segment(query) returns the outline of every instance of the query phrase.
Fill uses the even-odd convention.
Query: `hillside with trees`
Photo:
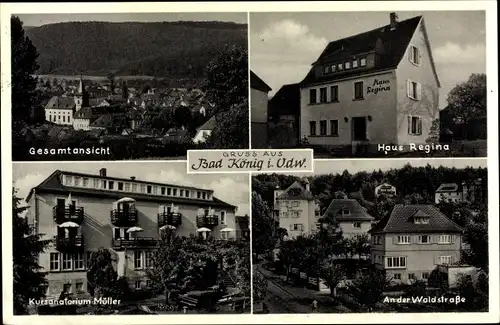
[[[230,45],[247,46],[247,25],[228,22],[201,22],[181,21],[179,22],[155,22],[151,23],[133,22],[114,23],[108,22],[70,22],[51,24],[27,29],[26,33],[40,54],[38,61],[40,67],[38,74],[50,74],[73,75],[83,71],[87,74],[104,76],[111,71],[118,76],[129,75],[161,77],[175,79],[202,79],[205,75],[205,69],[224,47]]]

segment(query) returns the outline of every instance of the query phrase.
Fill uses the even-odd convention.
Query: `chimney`
[[[99,175],[102,177],[106,177],[107,176],[107,172],[106,168],[101,168],[99,171]]]
[[[310,184],[309,180],[305,177],[304,176],[305,187],[306,191],[310,191]]]
[[[398,17],[396,13],[395,12],[391,12],[393,13],[390,13],[390,29],[391,31],[395,30],[398,22]]]
[[[137,178],[135,176],[131,176],[130,178],[131,180],[135,180]]]

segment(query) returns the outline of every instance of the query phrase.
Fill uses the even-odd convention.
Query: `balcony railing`
[[[59,206],[57,205],[53,207],[53,218],[56,223],[59,224],[70,221],[80,224],[82,223],[84,216],[84,208],[75,206]]]
[[[217,226],[219,223],[219,221],[218,216],[214,215],[215,216],[197,216],[197,227],[199,228],[204,227],[208,227],[208,228]]]
[[[155,247],[158,241],[158,239],[157,238],[149,237],[137,237],[139,238],[119,239],[112,239],[112,248],[116,250],[120,250],[128,248],[138,248]]]
[[[137,222],[138,218],[138,214],[136,208],[132,208],[127,211],[120,210],[116,209],[111,210],[110,213],[111,223],[116,226],[121,227],[134,226]]]
[[[56,239],[56,248],[58,251],[65,252],[73,252],[80,251],[84,249],[84,244],[83,235],[75,235],[77,236],[64,237],[60,236],[56,236],[55,241]]]
[[[157,222],[159,227],[162,227],[166,225],[170,225],[176,227],[178,227],[182,222],[182,215],[179,213],[170,213],[165,212],[161,213],[158,213],[158,218]]]

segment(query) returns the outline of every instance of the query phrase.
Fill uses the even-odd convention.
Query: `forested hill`
[[[71,75],[81,73],[96,75],[105,75],[110,72],[116,75],[145,75],[175,79],[188,78],[198,79],[202,77],[206,66],[225,46],[238,45],[247,48],[247,25],[227,22],[198,22],[183,21],[179,22],[154,22],[150,23],[134,22],[113,23],[109,22],[72,22],[51,24],[27,29],[26,33],[30,38],[40,54],[38,61],[40,68],[37,74],[61,74]]]

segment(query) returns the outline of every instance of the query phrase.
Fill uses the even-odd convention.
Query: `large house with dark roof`
[[[286,229],[288,238],[291,239],[301,235],[307,235],[319,229],[318,218],[319,220],[319,207],[310,189],[309,181],[306,179],[302,182],[296,181],[286,189],[282,190],[278,188],[274,190],[274,205],[273,209],[275,217],[278,221],[279,227]]]
[[[274,96],[269,100],[268,109],[268,118],[271,147],[274,148],[282,146],[283,147],[295,147],[299,144],[300,128],[300,84],[290,84],[282,86]],[[276,134],[271,134],[274,127],[277,131]]]
[[[438,100],[440,86],[423,17],[419,16],[399,22],[396,14],[391,12],[389,24],[357,35],[330,42],[312,65],[310,71],[300,84],[300,98],[301,138],[306,138],[311,145],[353,146],[364,145],[377,148],[379,144],[407,145],[412,143],[423,144],[428,136],[433,120],[439,117]]]
[[[372,261],[377,268],[386,270],[388,275],[396,282],[402,282],[406,283],[417,280],[427,280],[432,272],[440,265],[451,265],[460,261],[462,235],[463,229],[443,214],[435,207],[431,205],[396,205],[390,215],[382,220],[370,231],[372,239],[371,249]]]
[[[236,207],[220,200],[215,197],[213,190],[138,180],[134,177],[120,178],[107,175],[107,169],[103,168],[95,175],[57,170],[31,191],[26,200],[29,206],[27,217],[29,224],[33,226],[37,234],[43,234],[43,238],[52,240],[50,247],[40,255],[39,260],[43,272],[47,272],[48,288],[47,297],[58,298],[62,291],[77,294],[87,292],[86,272],[90,254],[101,248],[107,248],[112,254],[118,275],[128,277],[131,288],[140,289],[148,285],[145,269],[151,265],[151,258],[161,232],[170,227],[178,236],[187,236],[191,234],[202,234],[221,239],[235,238],[236,222],[235,217]],[[229,231],[221,231],[225,227]]]
[[[251,92],[250,90],[251,106],[251,144],[252,148],[262,149],[268,147],[268,132],[267,128],[268,118],[267,114],[268,108],[268,94],[272,89],[259,77],[250,70],[250,84]]]

